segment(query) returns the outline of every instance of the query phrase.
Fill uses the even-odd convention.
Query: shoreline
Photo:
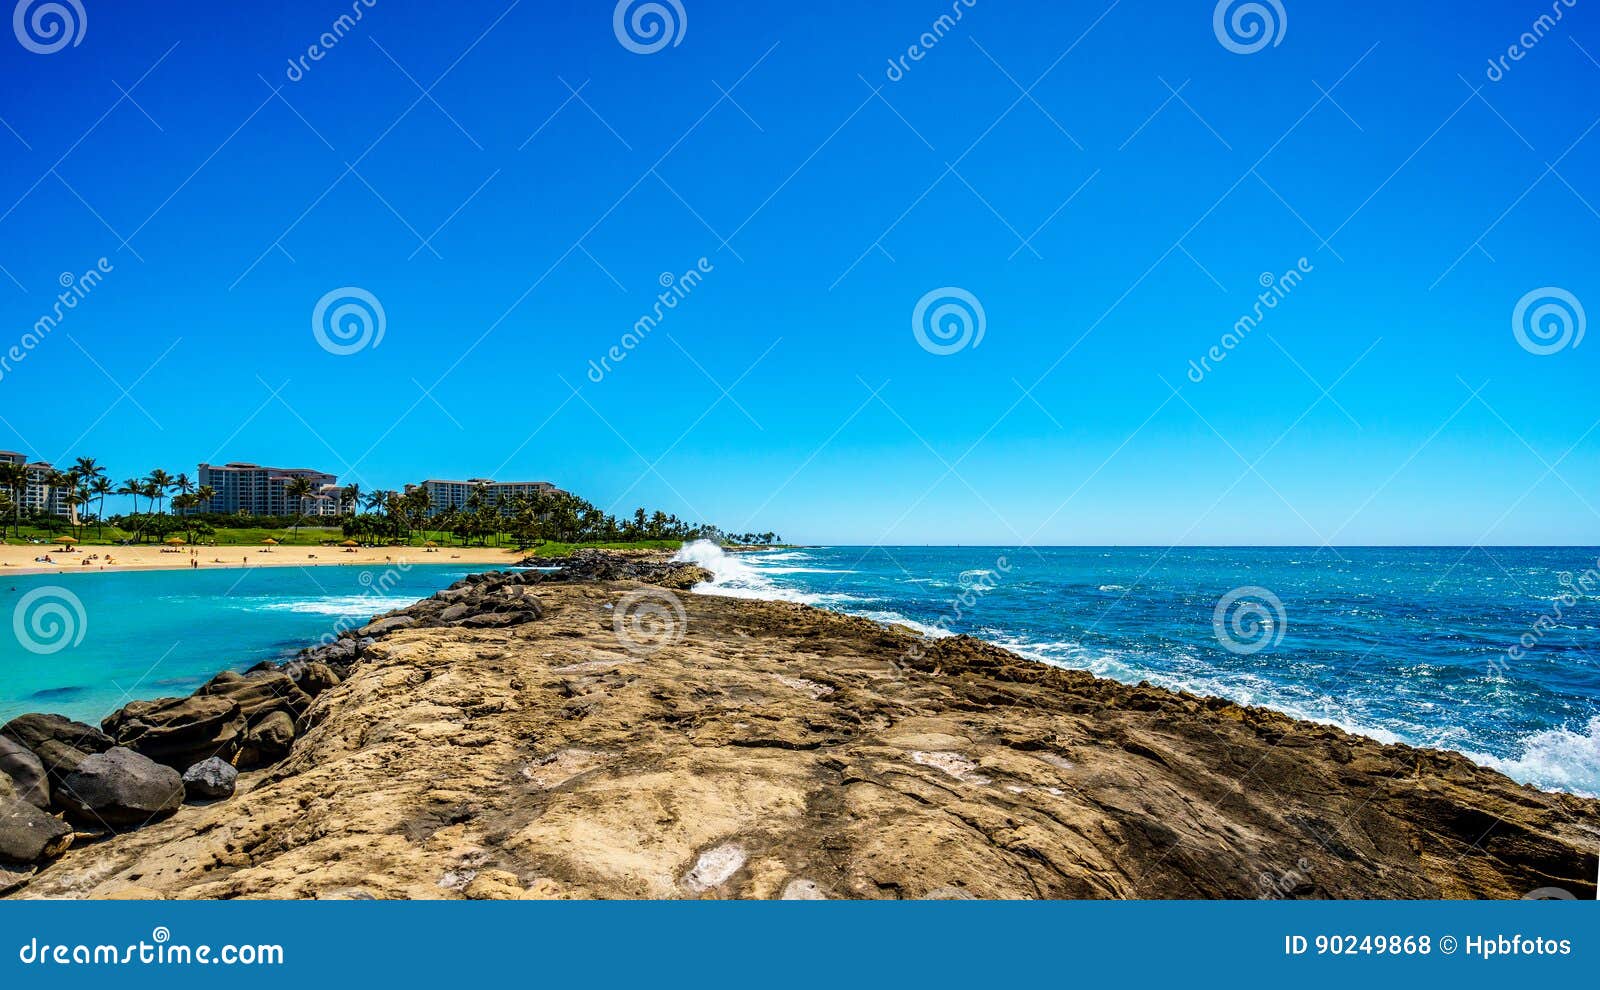
[[[306,707],[286,760],[240,779],[240,795],[221,803],[185,806],[163,821],[73,847],[12,896],[534,898],[643,897],[1378,897],[1518,897],[1547,886],[1593,898],[1600,802],[1526,787],[1454,753],[1384,744],[1267,710],[1050,667],[966,636],[932,641],[858,617],[798,604],[683,593],[706,572],[597,554],[574,556],[563,573],[477,574],[435,597],[376,619],[356,635],[372,644]],[[678,610],[671,636],[641,645],[623,620],[645,602]]]
[[[421,547],[360,548],[348,553],[341,547],[280,546],[269,551],[255,545],[185,547],[174,553],[152,545],[122,547],[93,545],[64,554],[56,543],[49,547],[0,545],[0,581],[7,575],[27,576],[81,573],[118,573],[134,571],[246,569],[262,567],[382,566],[396,564],[454,564],[469,567],[484,565],[516,566],[528,553],[504,548],[472,548],[442,547],[433,552]],[[52,564],[40,563],[33,558],[48,555],[54,559]]]

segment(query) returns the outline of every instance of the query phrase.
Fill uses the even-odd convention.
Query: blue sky
[[[8,36],[0,46],[0,296],[7,349],[53,308],[61,274],[110,265],[103,282],[0,379],[0,444],[49,459],[96,455],[117,477],[231,459],[319,468],[376,488],[432,477],[548,478],[620,513],[640,504],[814,543],[1600,544],[1599,340],[1536,355],[1512,333],[1518,300],[1548,286],[1600,308],[1599,21],[1579,2],[1491,82],[1488,69],[1551,4],[1483,1],[1449,6],[1282,0],[1279,43],[1241,54],[1218,40],[1211,3],[977,1],[893,81],[888,67],[953,7],[949,2],[734,4],[684,0],[679,43],[642,55],[618,41],[610,2],[377,3],[319,60],[288,70],[351,3],[133,5],[81,0],[86,28],[78,45],[39,55]],[[339,355],[321,347],[311,325],[319,299],[345,286],[372,293],[387,318],[381,344]],[[969,292],[985,312],[982,343],[939,355],[919,345],[911,319],[922,297],[946,286]],[[1304,278],[1197,384],[1185,373],[1254,308],[1262,277],[1301,263]],[[663,273],[687,273],[706,258],[704,279],[597,383],[585,373],[655,307]]]

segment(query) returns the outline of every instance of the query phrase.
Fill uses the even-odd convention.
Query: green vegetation
[[[423,485],[408,486],[405,491],[363,491],[355,483],[342,488],[340,501],[344,511],[336,526],[327,525],[334,517],[304,514],[314,490],[308,478],[296,476],[288,484],[285,495],[301,509],[297,515],[273,518],[209,512],[216,493],[181,473],[174,476],[159,468],[115,485],[94,458],[78,458],[68,471],[49,470],[42,478],[23,465],[0,464],[0,543],[52,542],[67,536],[89,545],[156,544],[178,538],[191,545],[258,546],[270,538],[286,546],[318,546],[353,539],[363,544],[390,546],[495,546],[558,555],[581,547],[675,549],[685,542],[702,539],[727,544],[774,546],[781,540],[774,532],[730,534],[711,524],[689,524],[668,513],[641,508],[621,519],[574,495],[562,491],[540,492],[497,500],[488,485],[474,487],[461,507],[436,511]],[[43,485],[46,505],[61,499],[69,509],[66,517],[23,506],[24,495]],[[106,495],[130,498],[133,511],[119,515],[105,514]]]

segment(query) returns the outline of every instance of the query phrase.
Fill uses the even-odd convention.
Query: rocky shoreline
[[[219,675],[189,697],[130,703],[94,728],[51,715],[24,715],[0,727],[0,891],[14,897],[329,898],[772,897],[1515,898],[1550,889],[1593,900],[1600,835],[1600,802],[1527,788],[1454,754],[1388,745],[1266,711],[1040,665],[967,637],[939,640],[806,606],[691,595],[707,572],[655,556],[588,552],[561,560],[558,572],[482,573],[278,665]]]

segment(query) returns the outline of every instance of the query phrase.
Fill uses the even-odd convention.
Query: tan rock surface
[[[1046,667],[968,639],[925,642],[906,632],[805,607],[678,594],[687,621],[681,638],[648,655],[629,651],[614,632],[613,611],[637,583],[548,583],[518,589],[539,598],[544,617],[509,628],[403,628],[378,641],[342,682],[317,696],[288,760],[270,770],[241,776],[238,796],[102,842],[77,845],[10,896],[230,898],[911,897],[1514,897],[1552,885],[1592,900],[1600,835],[1600,802],[1535,791],[1453,755],[1386,745],[1271,713]]]

